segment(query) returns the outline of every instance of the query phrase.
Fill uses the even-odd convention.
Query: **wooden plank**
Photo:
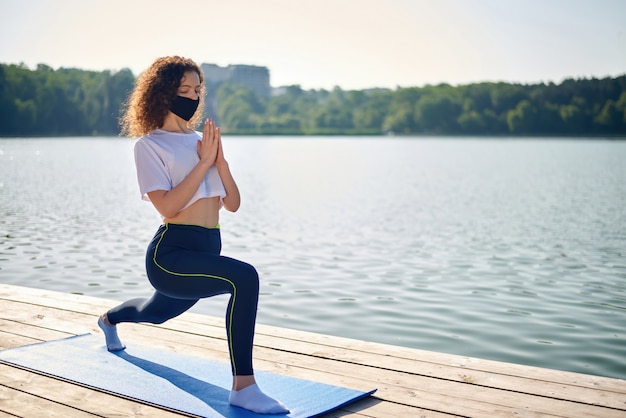
[[[40,341],[32,338],[16,335],[2,331],[2,324],[0,324],[0,350],[26,345]]]
[[[11,388],[0,385],[0,410],[9,416],[22,417],[57,417],[61,418],[74,417],[78,418],[83,417],[93,418],[98,416],[79,409],[48,400]]]
[[[343,386],[351,386],[364,385],[360,390],[369,390],[375,382],[370,385],[366,383],[371,372],[367,371],[362,372],[353,368],[352,365],[342,365],[343,374],[336,376],[337,365],[332,365],[327,368],[336,371],[332,375],[325,371],[314,373],[313,369],[318,368],[318,359],[303,359],[298,356],[288,353],[292,357],[290,371],[295,376]],[[412,406],[430,406],[434,408],[443,403],[449,404],[446,411],[458,414],[473,410],[480,416],[488,413],[492,416],[499,416],[495,409],[503,409],[499,406],[495,407],[483,402],[468,401],[463,398],[457,398],[447,394],[448,387],[444,387],[444,393],[416,392],[410,388],[405,388],[400,389],[386,388],[387,394],[392,398],[398,398],[402,396],[411,396],[429,399],[432,404],[426,405],[422,404]],[[189,337],[181,340],[184,334],[174,336],[175,351],[183,351],[189,355],[189,347],[195,346],[204,351],[206,357],[206,339],[198,336],[190,336],[195,338],[193,342],[189,341]],[[266,369],[275,366],[275,353],[268,353],[271,361],[263,362]],[[40,314],[31,317],[39,321],[49,316]],[[63,321],[57,317],[55,322],[56,326],[63,326]],[[285,373],[285,368],[280,368],[272,371]],[[61,312],[61,316],[67,316],[67,312]],[[305,360],[309,360],[307,364],[302,364]],[[150,336],[148,343],[154,339]],[[348,378],[342,375],[353,375]],[[144,326],[146,330],[153,330]],[[391,376],[391,378],[398,378],[398,376]],[[163,329],[159,333],[164,334]],[[421,384],[415,383],[416,387]]]
[[[178,348],[187,354],[191,354],[189,348],[195,346],[202,355],[207,356],[207,338],[205,337],[193,334],[187,335],[183,333],[156,329],[152,327],[132,325],[130,326],[134,328],[141,328],[142,333],[157,334],[153,336],[149,334],[145,341],[139,338],[140,343],[149,343],[154,341],[155,337],[160,336],[162,341],[171,341],[173,344],[167,348]],[[13,311],[15,315],[21,317],[21,321],[28,320],[38,323],[42,328],[47,330],[52,328],[68,330],[77,328],[77,323],[75,320],[75,314],[67,311],[60,311],[56,312],[46,307],[40,307],[37,316],[27,312],[22,306],[18,308],[9,306],[7,311]],[[218,355],[208,356],[221,361],[228,361],[225,341],[218,341],[220,346]],[[343,384],[351,382],[356,384],[358,380],[352,379],[350,381],[326,382],[330,383]],[[319,381],[328,381],[326,373],[319,373]],[[267,361],[266,369],[273,368],[274,361]],[[373,386],[369,385],[362,388],[364,390],[369,390]],[[67,321],[65,317],[72,317],[73,321]],[[192,345],[188,338],[195,338]],[[297,375],[302,377],[302,373],[291,373]],[[298,370],[298,367],[292,367],[291,370]],[[272,353],[268,357],[275,358]],[[91,316],[87,316],[92,320],[95,319]],[[405,414],[405,411],[400,413],[400,415]],[[174,334],[167,338],[168,334]],[[470,408],[466,404],[465,409]],[[181,340],[184,336],[186,340]],[[297,359],[293,362],[297,363]]]
[[[269,349],[265,356],[259,356],[260,347],[256,347],[257,369],[280,373],[361,390],[368,390],[388,381],[381,378],[381,370],[357,370],[353,365],[330,360],[328,365],[320,366],[320,358],[308,358],[287,352],[280,352],[281,363],[276,363],[276,351]],[[435,408],[442,403],[447,403],[448,407],[445,412],[460,414],[472,409],[478,413],[496,415],[495,407],[487,403],[472,401],[447,395],[448,387],[444,387],[443,391],[414,391],[418,387],[432,387],[426,382],[408,380],[408,387],[396,388],[384,388],[381,392],[389,396],[376,396],[387,401],[396,396],[403,403],[417,407]],[[220,349],[211,350],[206,346],[214,341],[194,333],[175,332],[165,329],[157,329],[149,326],[124,324],[125,328],[129,326],[137,330],[133,334],[138,343],[150,344],[153,340],[168,341],[172,342],[164,348],[174,351],[183,351],[187,354],[192,354],[190,347],[196,347],[197,354],[219,361],[228,361],[225,341],[219,341]],[[6,312],[12,313],[23,321],[29,320],[34,322],[44,329],[57,329],[68,330],[80,328],[75,314],[69,311],[59,311],[43,306],[39,307],[38,314],[34,315],[22,307],[17,308],[9,305]],[[428,399],[430,403],[417,405],[411,401],[418,399]],[[372,381],[370,376],[378,376],[378,381]],[[399,377],[392,374],[391,378],[396,379]],[[338,368],[344,373],[337,374]],[[334,370],[329,374],[327,370]]]
[[[626,394],[626,385],[620,380],[597,376],[580,374],[466,357],[366,342],[299,331],[280,328],[259,324],[257,328],[256,344],[285,349],[289,349],[295,343],[309,343],[316,351],[301,351],[306,354],[317,355],[351,361],[356,357],[360,363],[361,353],[377,353],[386,358],[403,359],[419,363],[419,373],[453,380],[480,384],[484,380],[494,381],[494,375],[513,377],[507,388],[513,390],[520,388],[520,378],[530,379],[530,388],[536,387],[538,381],[542,381],[586,387],[595,390],[598,386],[620,393]],[[223,319],[190,313],[185,313],[180,318],[169,321],[163,327],[190,333],[199,333],[216,337],[223,336]],[[112,306],[110,301],[94,298],[35,289],[26,289],[32,296],[44,298],[43,303],[50,303],[51,299],[59,298],[57,307],[68,309],[70,301],[79,306],[71,306],[71,310],[93,314],[93,304],[99,305],[104,309]],[[385,361],[385,365],[403,371],[407,363],[396,366]],[[322,353],[318,350],[324,347],[330,348]],[[470,376],[469,372],[479,372]],[[496,382],[496,386],[500,386],[501,382]],[[379,358],[373,360],[378,364]],[[77,310],[80,305],[83,310]]]
[[[17,340],[24,339],[33,340],[36,334],[38,341],[46,341],[64,338],[72,334],[49,329],[44,329],[40,327],[33,326],[33,324],[24,321],[20,321],[16,318],[7,319],[6,317],[9,316],[11,308],[7,303],[2,307],[5,312],[2,319],[0,317],[0,330],[7,335],[7,341],[13,338]],[[14,346],[25,345],[23,344],[18,344]],[[29,344],[33,342],[29,342],[24,344]]]
[[[59,413],[53,416],[83,416],[75,413],[69,414],[66,408],[56,406],[56,402],[63,402],[74,408],[83,408],[98,416],[151,416],[162,417],[178,416],[182,414],[136,403],[132,401],[52,378],[9,365],[0,363],[0,411],[4,409],[20,416],[44,416],[39,405],[43,405],[44,411],[52,402],[52,410],[59,409]],[[373,417],[387,418],[395,416],[399,417],[414,416],[415,408],[391,403],[384,403],[370,398],[349,406],[352,408],[339,410],[332,416]],[[424,410],[418,410],[422,416],[437,418],[451,417],[450,415]],[[23,408],[20,402],[26,402],[25,394],[32,395],[34,401],[29,401],[36,407],[32,411]],[[11,391],[21,393],[20,397],[15,397]],[[367,408],[367,416],[361,413]],[[13,402],[2,402],[5,398]]]
[[[332,350],[315,351],[315,346],[304,347],[307,343],[294,343],[292,349],[300,353],[306,353],[313,357],[339,359],[342,363],[350,365],[359,364],[381,369],[385,371],[398,372],[406,371],[417,377],[429,377],[447,381],[473,385],[488,388],[492,388],[541,396],[615,408],[624,408],[624,395],[617,391],[606,390],[598,391],[598,387],[593,389],[582,386],[555,383],[541,379],[532,379],[473,370],[421,363],[389,356],[364,352],[334,354]]]
[[[45,318],[47,316],[45,315],[38,314],[36,318],[40,320]],[[176,339],[177,343],[180,343],[180,341],[177,337]],[[185,342],[185,345],[188,346],[189,344],[189,342]],[[59,320],[58,315],[56,319],[57,321]],[[206,349],[206,346],[203,348]],[[58,326],[58,323],[57,324]]]
[[[312,360],[305,358],[307,365],[307,369],[318,369],[323,370],[325,375],[341,373],[338,368],[344,367],[343,375],[357,377],[358,381],[363,382],[368,382],[368,374],[372,374],[371,370],[367,370],[363,376],[357,376],[358,366],[355,366],[357,358],[348,363],[328,364],[320,365],[320,360],[315,358]],[[617,407],[623,406],[623,397],[616,394],[601,392],[599,397],[597,390],[593,391],[587,390],[589,398],[587,401],[591,404],[599,404]],[[269,365],[274,365],[277,354],[275,350],[269,349],[264,356],[263,347],[257,347],[255,350],[255,358],[259,359],[267,360]],[[183,334],[176,338],[177,341],[182,342],[187,353],[189,348],[198,344],[204,345],[201,338],[196,341],[190,340],[190,334]],[[290,362],[286,359],[291,352],[282,352],[280,355],[281,363],[290,364],[293,370],[298,367],[303,367],[302,360],[298,355]],[[377,358],[371,361],[371,367],[378,368],[378,364],[385,364],[385,370],[389,367],[384,358]],[[554,398],[558,398],[560,394],[545,389],[537,391],[544,396],[550,396]],[[515,404],[519,402],[519,396],[506,393],[503,397],[513,399],[512,403]],[[424,377],[420,375],[414,376],[410,374],[414,384],[420,387],[418,380]],[[494,398],[502,399],[502,396],[496,395],[486,392],[485,398]],[[464,380],[457,380],[458,383],[469,384],[473,386],[481,386]],[[581,390],[575,387],[571,394],[571,398],[576,401],[574,395]],[[379,378],[387,372],[383,370],[374,372]],[[449,383],[444,383],[446,393],[453,386]],[[542,382],[532,381],[527,384],[541,386]],[[272,370],[280,373],[285,371],[284,367]],[[398,369],[410,370],[410,364],[406,364],[407,368],[403,366]],[[325,353],[323,353],[318,356],[327,358],[331,357]],[[361,353],[361,357],[365,357],[366,361],[369,353]],[[392,373],[391,378],[397,380],[397,374]],[[567,393],[567,387],[564,387],[561,394]],[[367,387],[358,387],[356,389],[367,390]],[[474,392],[470,389],[468,395],[472,396]],[[340,382],[345,385],[347,382],[345,379]],[[332,369],[332,374],[326,371]],[[302,373],[297,374],[302,378]],[[522,391],[523,387],[516,391]],[[411,386],[406,386],[406,388],[411,388]],[[431,383],[430,388],[434,387]]]
[[[407,405],[397,404],[379,400],[374,397],[370,397],[330,413],[324,415],[324,418],[353,417],[384,418],[405,418],[409,417],[414,418],[444,418],[459,417],[459,415],[454,415],[413,407]]]
[[[365,411],[345,413],[367,416],[396,416],[407,416],[407,408],[417,416],[451,416],[537,416],[608,417],[624,415],[626,386],[623,380],[576,374],[404,348],[259,325],[257,329],[255,361],[259,369],[365,390],[377,385],[380,389],[376,396],[367,400],[375,403]],[[23,333],[42,336],[46,332],[76,334],[84,332],[99,332],[95,324],[96,315],[116,303],[107,300],[35,289],[18,288],[0,285],[0,299],[6,301],[8,314],[0,313],[6,321],[31,326]],[[174,351],[227,361],[223,319],[188,313],[159,326],[120,324],[120,332],[124,340],[150,344]],[[17,332],[0,333],[0,341]]]
[[[68,382],[0,363],[0,390],[19,392],[29,397],[35,406],[44,405],[44,410],[49,407],[54,409],[58,405],[65,406],[60,410],[65,411],[65,415],[58,415],[65,417],[81,416],[76,411],[88,412],[89,416],[117,416],[121,417],[130,416],[169,417],[180,416],[180,413],[174,412],[137,402]],[[31,405],[18,402],[12,413],[18,412],[20,416],[48,416],[44,413],[40,414],[32,414],[20,411],[20,409]]]
[[[63,311],[52,311],[46,307],[41,307],[36,315],[28,312],[22,306],[16,307],[9,304],[5,304],[4,315],[13,313],[15,316],[19,316],[22,322],[12,321],[6,321],[8,324],[26,334],[38,336],[37,342],[44,339],[40,333],[43,332],[47,333],[52,332],[51,327],[55,327],[61,329],[73,329],[83,321],[76,321],[76,316],[69,312]],[[223,360],[228,361],[225,341],[223,341],[223,347],[224,356]],[[61,335],[46,335],[52,339],[68,336],[64,333]],[[143,344],[148,343],[154,338],[150,336],[144,340],[144,338],[140,339]],[[172,340],[176,345],[180,343],[177,335]],[[362,416],[359,412],[352,412],[348,415],[357,416]],[[151,330],[148,327],[139,325],[133,327]],[[38,323],[38,326],[29,324],[23,321],[29,321]],[[164,330],[152,330],[156,333],[163,334]],[[96,317],[88,316],[89,319],[93,321]],[[67,322],[68,317],[75,320]],[[204,338],[202,343],[206,343],[206,338]],[[406,417],[406,406],[404,413]],[[391,408],[395,408],[392,403]]]
[[[448,408],[445,412],[461,415],[472,409],[477,413],[496,415],[507,409],[507,405],[501,402],[508,402],[508,408],[518,409],[521,401],[520,395],[477,387],[465,383],[438,381],[406,373],[401,373],[332,360],[298,355],[293,353],[255,347],[255,358],[257,369],[348,387],[360,390],[368,390],[382,385],[381,392],[374,395],[379,399],[405,402],[416,407],[439,408],[443,404],[447,404]],[[158,330],[161,341],[172,341],[161,348],[192,355],[200,355],[220,361],[227,361],[227,358],[219,358],[225,349],[209,352],[205,338],[196,334],[174,333],[172,335],[164,330]],[[549,407],[559,417],[563,404],[557,404]],[[457,394],[460,390],[465,393],[460,398],[449,393]],[[148,345],[155,337],[150,336],[147,341]],[[494,399],[501,403],[492,405]],[[458,384],[460,389],[455,389],[454,384]],[[550,411],[543,411],[547,416]],[[590,411],[583,411],[585,415]],[[416,390],[422,387],[427,389]]]

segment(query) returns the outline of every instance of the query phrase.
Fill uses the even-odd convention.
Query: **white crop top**
[[[158,129],[136,140],[134,148],[135,161],[140,192],[143,200],[150,201],[147,193],[157,190],[170,190],[179,184],[189,174],[199,161],[197,150],[197,141],[201,139],[201,134],[194,131],[190,133],[177,133]],[[222,198],[226,197],[226,192],[216,167],[212,165],[209,169],[197,191],[181,210],[188,207],[199,199],[218,196]]]

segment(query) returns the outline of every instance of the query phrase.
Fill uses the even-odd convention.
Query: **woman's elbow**
[[[155,208],[159,213],[159,214],[165,218],[171,218],[175,216],[178,212],[179,211],[172,208],[171,208],[166,205],[160,204],[155,204],[153,201],[153,204]]]
[[[240,206],[240,201],[238,200],[232,200],[224,197],[223,202],[223,207],[230,212],[237,212]]]
[[[224,207],[224,208],[230,212],[237,212],[240,206],[239,204],[226,204],[225,202]]]
[[[167,199],[168,192],[159,190],[160,191],[156,191],[148,193],[149,198],[153,205],[160,214],[165,218],[171,218],[175,216],[180,210],[178,206],[174,204],[171,199]]]
[[[158,209],[157,207],[158,212],[165,218],[173,218],[178,212],[179,211],[164,209]]]

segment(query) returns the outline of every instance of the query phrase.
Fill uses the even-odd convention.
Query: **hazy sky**
[[[419,86],[444,82],[457,85],[481,81],[503,81],[528,83],[552,81],[558,83],[567,78],[617,76],[626,73],[626,0],[221,0],[195,0],[171,1],[149,0],[0,0],[0,63],[24,63],[33,69],[40,62],[55,68],[72,67],[96,70],[130,68],[136,76],[161,55],[183,55],[200,63],[261,65],[270,68],[272,86],[300,84],[304,89],[341,87],[346,90],[374,87]]]

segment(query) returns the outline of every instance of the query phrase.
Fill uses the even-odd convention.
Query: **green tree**
[[[593,119],[599,131],[603,133],[610,133],[625,132],[623,131],[625,124],[625,114],[624,109],[619,107],[617,103],[612,100],[608,100],[603,106],[601,112]]]
[[[319,130],[330,133],[339,132],[343,130],[348,130],[354,127],[352,112],[352,108],[348,103],[347,94],[336,86],[327,96],[325,101],[317,107],[314,118],[315,127]]]
[[[487,123],[484,118],[483,115],[476,110],[468,110],[470,111],[465,111],[458,117],[457,122],[459,128],[462,133],[469,134],[477,134],[484,133],[487,129]]]
[[[529,134],[535,129],[537,118],[537,111],[528,100],[524,99],[518,103],[515,109],[508,111],[507,116],[507,121],[510,132],[514,134]]]
[[[355,129],[365,132],[372,133],[380,133],[384,131],[383,126],[391,100],[391,94],[387,91],[376,91],[365,94],[365,97],[361,104],[354,109],[353,116],[353,121]]]
[[[415,105],[415,116],[416,124],[422,128],[425,132],[434,133],[456,133],[459,129],[457,122],[461,114],[461,106],[448,96],[432,95],[422,96]]]
[[[255,132],[262,119],[261,118],[265,109],[265,105],[253,90],[249,89],[245,86],[239,84],[223,83],[217,91],[217,98],[218,106],[217,113],[219,122],[225,131],[243,131]]]
[[[417,132],[414,116],[414,110],[412,104],[407,102],[397,103],[392,104],[383,122],[383,131],[391,133],[406,134]]]
[[[577,105],[573,104],[569,104],[567,105],[560,105],[559,110],[560,116],[564,127],[564,131],[568,133],[573,134],[584,131],[585,121],[585,115]]]
[[[261,98],[245,86],[226,83],[207,85],[207,89],[214,93],[207,104],[207,114],[217,119],[226,132],[236,133],[319,134],[366,134],[392,132],[399,134],[530,135],[624,135],[626,131],[626,74],[618,77],[599,79],[568,79],[559,84],[554,83],[527,85],[503,83],[479,83],[453,87],[447,84],[405,88],[345,91],[338,87],[331,90],[304,90],[299,86],[289,86],[268,99]],[[54,69],[42,63],[32,70],[21,64],[0,64],[0,135],[114,135],[119,132],[118,121],[121,107],[136,80],[130,70],[96,72],[69,68]]]

